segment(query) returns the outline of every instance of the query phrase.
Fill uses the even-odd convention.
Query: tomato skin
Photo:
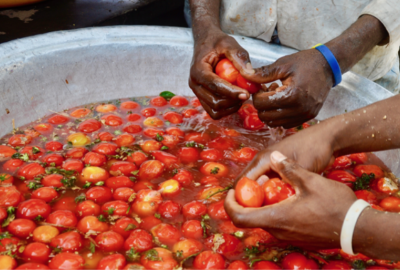
[[[114,176],[116,177],[111,177],[106,180],[105,183],[106,186],[112,189],[115,189],[123,187],[127,187],[131,188],[134,186],[134,182],[133,182],[126,176]]]
[[[180,256],[177,256],[179,260],[183,260],[200,252],[203,250],[203,244],[200,242],[196,240],[192,239],[183,239],[173,245],[172,250],[175,254],[179,254],[177,253],[180,252]]]
[[[161,243],[162,243],[170,246],[179,241],[181,235],[179,230],[171,224],[161,223],[152,228],[150,231],[155,238],[156,236]]]
[[[354,168],[353,172],[359,177],[361,177],[364,173],[368,175],[370,175],[372,172],[375,176],[375,179],[383,178],[384,176],[384,174],[381,168],[376,165],[358,165]]]
[[[283,269],[279,267],[279,266],[272,262],[268,261],[258,261],[260,262],[256,262],[253,266],[253,269],[256,270],[262,270],[266,269],[271,270],[278,270]]]
[[[142,165],[142,163],[146,161],[147,159],[147,155],[140,151],[136,151],[127,157],[127,161],[134,163],[138,167]]]
[[[111,254],[113,255],[109,255],[101,259],[97,266],[97,270],[120,270],[124,268],[126,264],[126,260],[124,256],[120,254]]]
[[[124,217],[117,220],[114,225],[112,225],[110,229],[120,234],[124,239],[128,238],[132,231],[133,230],[139,228],[139,223],[135,220],[131,218],[127,217]]]
[[[99,205],[94,202],[90,200],[85,200],[87,201],[80,202],[76,207],[76,211],[80,217],[91,216],[96,216],[100,215],[101,211],[101,209]]]
[[[222,159],[223,157],[223,156],[222,152],[216,149],[204,149],[200,154],[200,158],[205,161],[217,161]]]
[[[28,135],[22,134],[15,134],[9,138],[8,143],[9,144],[14,147],[19,146],[23,146],[28,145],[31,143],[32,139],[32,137]]]
[[[140,190],[151,189],[156,189],[156,185],[149,181],[143,180],[136,182],[133,187],[133,188],[135,192],[139,192]]]
[[[237,143],[232,139],[228,137],[224,136],[221,136],[217,138],[209,142],[208,142],[207,146],[210,148],[213,148],[222,151],[226,150],[230,150],[236,147]]]
[[[162,201],[162,199],[161,194],[157,191],[152,190],[148,189],[143,189],[138,192],[135,200],[132,205],[132,211],[142,217],[150,216],[155,214],[157,210],[159,205]]]
[[[103,143],[96,144],[92,149],[92,151],[100,154],[109,155],[114,155],[116,154],[116,150],[118,147],[116,144],[107,142],[101,142]]]
[[[18,169],[25,164],[25,162],[19,159],[10,159],[5,162],[2,167],[7,172],[13,173]],[[0,158],[1,160],[1,156]]]
[[[45,150],[40,147],[36,146],[26,146],[20,150],[19,153],[22,154],[26,154],[28,155],[30,160],[35,160],[39,158],[44,155],[45,151]],[[36,150],[40,150],[38,152],[34,154],[33,152],[34,147]]]
[[[223,60],[219,61],[215,68],[215,73],[221,78],[227,81],[232,84],[236,84],[237,79],[239,75],[239,72],[235,67],[232,62],[228,59],[221,59]]]
[[[132,113],[134,114],[129,114],[127,117],[127,121],[130,122],[135,122],[142,119],[142,116],[136,113]]]
[[[8,146],[2,145],[0,145],[0,159],[4,159],[9,158],[18,151],[16,151],[16,150]]]
[[[79,173],[83,171],[84,165],[82,161],[78,160],[70,159],[66,159],[68,160],[65,160],[62,166],[62,168],[68,171],[75,171]]]
[[[352,165],[352,161],[349,157],[345,156],[340,156],[342,157],[337,157],[334,162],[332,166],[335,169],[344,169],[350,167]]]
[[[99,121],[94,119],[89,119],[80,123],[77,128],[80,132],[87,133],[91,133],[96,131],[100,129],[102,125],[103,124]]]
[[[378,192],[381,193],[389,195],[391,195],[399,191],[399,189],[397,185],[394,181],[389,178],[385,177],[382,178],[374,180],[371,184],[371,187]]]
[[[180,161],[185,164],[187,164],[197,162],[198,159],[199,161],[199,152],[196,148],[190,147],[182,147],[179,151],[178,153]]]
[[[47,123],[43,123],[36,125],[34,128],[35,130],[39,132],[39,134],[46,134],[50,133],[53,129],[52,125],[51,125]],[[33,137],[32,134],[31,136]]]
[[[178,264],[178,263],[173,257],[173,256],[172,252],[166,249],[156,247],[156,248],[149,250],[142,254],[140,261],[140,262],[145,268],[146,269],[156,270],[167,269],[174,269]],[[156,258],[154,258],[154,257],[150,255],[155,253],[156,254]]]
[[[46,202],[46,203],[50,202],[58,197],[58,193],[57,192],[54,188],[50,187],[41,187],[41,188],[34,190],[31,197],[33,199],[40,199]]]
[[[45,174],[45,170],[40,164],[36,163],[30,163],[23,165],[17,172],[17,177],[21,178],[22,176],[24,179],[25,180],[31,180],[35,178],[37,176],[43,174]]]
[[[100,141],[112,141],[114,137],[111,133],[107,132],[100,132],[98,135],[98,139],[100,139]]]
[[[57,115],[59,114],[55,115],[51,117],[47,120],[49,123],[57,125],[65,123],[69,121],[69,118],[63,115]]]
[[[16,212],[16,217],[19,218],[24,218],[28,219],[33,220],[39,216],[39,215],[43,218],[47,218],[51,211],[51,207],[42,200],[38,199],[30,199],[20,203]]]
[[[0,264],[2,268],[0,269],[5,270],[9,270],[13,269],[17,266],[17,262],[16,261],[13,257],[6,255],[0,255]]]
[[[143,125],[151,127],[160,127],[164,125],[164,122],[160,119],[156,117],[152,116],[154,117],[150,117],[146,118],[143,122]]]
[[[97,244],[102,251],[107,252],[116,252],[118,251],[123,247],[124,241],[123,237],[118,233],[113,231],[109,231],[101,233],[95,238],[96,245]]]
[[[227,269],[234,270],[247,270],[248,268],[247,264],[242,261],[235,261],[231,262]],[[258,268],[261,269],[270,269],[269,268],[264,268],[266,267],[262,268]],[[256,269],[255,267],[254,269]]]
[[[169,102],[171,106],[181,107],[186,106],[189,104],[188,100],[184,97],[176,95],[177,96],[172,97],[170,101]]]
[[[120,109],[127,110],[131,110],[135,109],[140,108],[140,105],[137,103],[133,101],[125,101],[120,104]]]
[[[58,174],[49,174],[51,175],[46,175],[43,179],[42,177],[41,183],[46,187],[56,187],[58,188],[63,186],[62,182],[61,181],[63,178],[63,176]]]
[[[110,166],[109,170],[110,174],[115,176],[120,175],[128,176],[132,176],[132,172],[136,171],[137,169],[136,165],[133,163],[126,161],[117,161]]]
[[[246,117],[247,116],[253,113],[258,113],[257,109],[255,108],[253,104],[248,103],[244,103],[239,110],[238,113],[241,119],[244,120]]]
[[[162,221],[154,216],[153,214],[152,216],[148,216],[143,218],[141,223],[140,224],[140,228],[144,230],[149,231],[154,227],[157,225],[162,223]]]
[[[216,251],[218,253],[223,255],[228,258],[236,257],[236,256],[240,254],[243,248],[241,241],[234,236],[227,234],[221,233],[223,234],[216,234],[211,236],[206,239],[205,240],[205,245],[208,249],[212,249],[214,245],[215,242],[221,243]]]
[[[232,160],[238,161],[241,162],[249,162],[253,160],[253,159],[256,155],[258,151],[250,147],[244,147],[239,150],[237,150],[232,153]]]
[[[26,219],[16,219],[9,223],[8,230],[9,232],[19,238],[23,239],[27,237],[31,234],[32,234],[36,227],[36,225],[32,220]]]
[[[207,207],[202,203],[197,201],[193,201],[184,205],[182,209],[183,216],[187,219],[201,219],[201,216],[205,215],[207,212]]]
[[[261,207],[264,201],[264,192],[263,190],[257,182],[250,179],[246,177],[240,179],[237,184],[235,190],[235,197],[239,204],[245,207]]]
[[[142,127],[140,125],[134,124],[129,124],[129,123],[124,126],[123,131],[131,134],[135,134],[138,133],[142,131]]]
[[[65,153],[66,158],[77,159],[82,159],[84,156],[88,151],[86,148],[82,147],[74,147],[66,152],[66,155]]]
[[[352,188],[355,181],[356,181],[356,177],[349,173],[349,172],[341,170],[335,170],[327,174],[327,178],[332,180],[337,181],[346,185]]]
[[[229,171],[228,167],[220,163],[214,162],[207,162],[200,168],[200,172],[205,175],[208,176],[214,176],[218,178],[227,176],[229,172]]]
[[[183,111],[182,114],[183,118],[190,118],[200,113],[199,112],[197,109],[187,109]]]
[[[155,159],[163,163],[168,168],[176,167],[179,163],[178,158],[175,156],[169,153],[162,151],[156,151],[158,150],[151,152],[151,155],[153,155]]]
[[[183,118],[181,114],[174,112],[168,112],[163,115],[163,118],[173,124],[179,124],[183,122]]]
[[[103,187],[99,186],[100,187],[93,187],[87,190],[86,193],[86,198],[89,200],[91,200],[99,204],[103,204],[111,200],[112,196],[112,194],[111,189],[107,187]]]
[[[75,118],[81,118],[87,115],[92,111],[86,108],[80,108],[78,109],[77,109],[70,113],[70,117],[71,116]]]
[[[63,145],[60,142],[56,141],[50,141],[52,142],[47,142],[45,146],[45,149],[51,151],[59,151],[63,149]]]
[[[208,214],[212,219],[217,220],[230,220],[229,216],[228,215],[225,210],[224,205],[224,200],[220,200],[222,201],[215,202],[209,205],[208,208]]]
[[[354,162],[357,164],[363,164],[368,161],[368,155],[367,157],[366,153],[357,153],[349,155],[349,158]]]
[[[66,210],[57,210],[53,212],[47,217],[46,222],[52,224],[59,225],[72,228],[75,227],[78,221],[75,215],[72,211]],[[58,227],[61,232],[64,229],[59,227]]]
[[[367,190],[357,190],[359,191],[355,191],[355,195],[356,195],[358,199],[362,199],[364,200],[370,204],[378,204],[378,200],[376,196],[371,192]]]
[[[156,107],[162,107],[168,104],[167,100],[163,97],[160,96],[156,97],[155,97],[150,100],[151,105],[155,106]]]
[[[149,180],[160,177],[164,171],[165,165],[161,162],[157,160],[148,160],[143,163],[140,167],[138,175],[140,179],[144,179]]]
[[[88,164],[92,166],[96,166],[98,167],[102,166],[106,163],[107,159],[105,155],[93,152],[89,152],[85,154],[83,161],[86,164]]]
[[[266,126],[265,125],[259,118],[257,113],[252,113],[254,114],[247,115],[243,123],[244,128],[250,130],[259,130]]]
[[[21,200],[21,193],[17,190],[15,186],[12,186],[8,187],[0,187],[0,207],[4,207],[6,208],[10,206],[16,207],[20,202]]]
[[[83,241],[81,236],[78,232],[72,231],[70,232],[66,232],[58,235],[51,240],[50,245],[50,246],[54,248],[58,247],[67,252],[72,252],[77,251],[81,249],[83,245]]]
[[[85,262],[83,258],[79,255],[75,254],[76,253],[61,252],[54,257],[52,259],[48,265],[50,269],[69,270],[78,270],[83,269],[83,266]]]
[[[260,84],[249,81],[246,79],[240,74],[238,74],[237,79],[237,85],[241,88],[245,89],[246,90],[251,94],[253,94],[257,92],[261,89],[261,85]]]
[[[98,232],[104,232],[109,230],[109,226],[107,223],[99,221],[97,217],[91,216],[86,216],[79,220],[77,225],[77,229],[83,233],[87,233],[90,229],[91,230]]]
[[[194,178],[193,177],[192,173],[184,169],[179,169],[177,175],[176,173],[173,177],[173,179],[178,181],[183,187],[189,186],[192,182]]]
[[[319,269],[318,265],[317,265],[314,260],[308,259],[303,255],[299,253],[293,252],[284,257],[282,261],[282,268],[285,269],[297,270],[308,269]]]
[[[169,135],[174,135],[180,138],[184,137],[185,135],[184,130],[183,132],[180,128],[176,127],[171,127],[167,129],[166,132]]]
[[[265,195],[264,201],[264,205],[269,205],[277,203],[286,199],[294,195],[295,193],[294,189],[292,188],[290,184],[288,184],[277,178],[273,178],[265,182],[262,187],[263,190]]]
[[[129,205],[126,202],[122,201],[109,201],[105,203],[104,203],[102,207],[101,208],[101,212],[105,215],[109,215],[108,212],[111,209],[113,209],[113,211],[112,215],[121,216],[127,216],[128,214]]]
[[[158,209],[158,213],[160,213],[161,217],[168,219],[175,218],[180,215],[181,208],[180,204],[176,202],[172,201],[168,200],[170,201],[165,201],[160,204]]]
[[[119,187],[114,190],[113,197],[114,200],[121,200],[127,202],[128,202],[130,198],[135,192],[132,188],[124,187]]]
[[[125,250],[129,250],[132,248],[139,252],[143,252],[148,250],[154,247],[153,238],[151,234],[146,231],[142,229],[136,229],[132,231],[131,231],[123,246]]]
[[[204,251],[197,256],[196,256],[193,262],[193,267],[196,269],[201,269],[216,270],[225,269],[225,261],[223,257],[219,254],[211,251]]]
[[[162,136],[166,133],[163,130],[155,128],[148,128],[146,129],[145,129],[143,133],[144,133],[144,135],[153,139],[156,139],[157,135],[158,134]]]
[[[54,163],[55,167],[60,166],[61,166],[64,160],[64,157],[60,154],[55,153],[51,153],[44,156],[40,159],[42,163],[47,163],[47,166],[52,166]]]
[[[118,109],[117,108],[115,105],[111,104],[101,104],[96,107],[96,111],[102,113],[112,112]]]
[[[113,127],[122,125],[123,123],[123,119],[120,117],[116,115],[111,114],[109,115],[105,115],[101,117],[101,120],[105,122],[102,123],[104,123],[108,126],[113,126]]]
[[[201,106],[201,104],[198,98],[193,98],[190,103],[193,107],[197,107]]]
[[[75,198],[73,197],[67,196],[69,197],[64,197],[58,200],[54,203],[52,207],[52,211],[61,210],[68,210],[74,212],[76,208]]]
[[[322,267],[322,269],[327,270],[348,270],[353,269],[351,265],[348,263],[344,261],[332,261],[334,260],[330,261]]]
[[[196,220],[189,220],[184,223],[183,224],[181,228],[183,236],[187,238],[202,239],[203,237],[203,230],[200,221]]]
[[[157,112],[158,111],[154,108],[146,108],[142,110],[141,113],[143,116],[147,118],[150,117],[154,116]]]
[[[16,268],[14,269],[18,270],[43,270],[50,269],[49,267],[44,264],[36,263],[25,263],[20,265]]]
[[[379,204],[380,208],[381,206],[385,211],[394,212],[400,212],[400,198],[394,197],[389,197],[382,199],[382,200]]]

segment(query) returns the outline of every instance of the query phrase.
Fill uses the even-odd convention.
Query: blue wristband
[[[339,84],[342,80],[342,75],[341,70],[339,64],[336,59],[332,52],[329,49],[329,48],[322,44],[319,44],[314,47],[314,48],[318,50],[325,58],[330,66],[333,73],[335,82],[334,83],[333,87],[334,87]]]

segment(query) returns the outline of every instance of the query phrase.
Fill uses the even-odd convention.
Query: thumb
[[[249,55],[247,51],[240,47],[239,48],[233,49],[230,50],[225,53],[226,57],[234,64],[235,68],[239,70],[240,71],[244,70],[243,71],[247,73],[254,74],[255,71],[252,66]]]
[[[246,79],[253,82],[261,84],[269,83],[278,80],[282,80],[286,78],[287,78],[287,72],[283,69],[281,65],[274,63],[273,64],[254,69],[253,71],[245,69],[241,70],[241,75]]]
[[[304,188],[305,182],[310,177],[310,173],[295,162],[277,151],[271,152],[271,163],[272,169],[278,173],[281,177],[283,181],[288,183],[292,185],[296,189],[296,193]]]

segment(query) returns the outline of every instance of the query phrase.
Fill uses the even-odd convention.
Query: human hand
[[[214,68],[221,59],[228,58],[239,71],[246,69],[252,70],[249,57],[248,52],[241,47],[235,39],[219,30],[210,30],[204,38],[196,40],[190,72],[189,85],[199,100],[203,107],[213,119],[218,119],[231,114],[239,110],[243,102],[251,96],[247,91],[224,80],[217,76],[214,72]]]
[[[347,186],[337,182],[326,179],[319,175],[306,170],[292,160],[284,156],[279,152],[276,151],[271,154],[270,160],[272,169],[279,174],[283,181],[292,185],[295,190],[296,194],[283,201],[273,205],[266,206],[259,208],[247,208],[243,207],[236,202],[234,190],[230,190],[225,201],[225,209],[235,225],[236,226],[242,228],[252,227],[265,229],[278,239],[283,241],[287,241],[295,245],[302,246],[306,246],[310,248],[335,248],[340,247],[340,234],[343,221],[347,212],[350,207],[357,199],[353,191]]]
[[[283,81],[280,87],[275,83],[268,88],[258,92],[253,95],[253,99],[254,105],[258,111],[259,117],[264,123],[271,127],[283,126],[285,128],[289,128],[297,126],[315,117],[321,108],[333,84],[333,74],[329,65],[321,53],[313,48],[280,58],[274,63],[270,65],[255,69],[255,71],[242,70],[241,74],[250,81],[263,84],[279,80]]]

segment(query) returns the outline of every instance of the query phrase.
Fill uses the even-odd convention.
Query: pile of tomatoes
[[[89,105],[51,115],[14,131],[0,140],[0,265],[2,269],[175,269],[183,268],[210,269],[347,269],[353,261],[397,267],[397,264],[384,261],[373,261],[363,256],[350,256],[338,250],[327,250],[318,252],[306,251],[281,243],[265,230],[259,228],[245,229],[235,227],[224,209],[224,198],[236,177],[264,146],[265,132],[254,131],[244,132],[243,127],[251,130],[266,129],[264,125],[249,125],[241,120],[257,113],[250,103],[244,104],[240,111],[228,121],[214,121],[204,112],[196,98],[189,99],[166,91],[155,97],[143,97]],[[387,210],[400,212],[389,200],[395,200],[396,186],[378,166],[368,165],[369,157],[364,154],[339,158],[327,173],[327,177],[349,185],[366,186],[369,190],[357,191],[361,197]],[[282,195],[282,181],[278,179],[269,186],[269,203],[276,203],[291,194]],[[373,181],[358,183],[363,176],[374,174]]]

